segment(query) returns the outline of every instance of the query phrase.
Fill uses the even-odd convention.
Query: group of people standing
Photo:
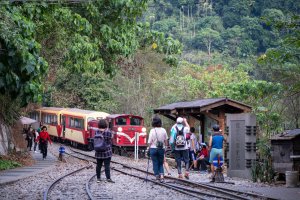
[[[47,156],[47,153],[48,141],[51,145],[52,143],[51,139],[47,131],[47,127],[42,125],[37,129],[32,128],[32,127],[30,124],[28,128],[24,130],[26,135],[27,145],[28,150],[31,151],[33,146],[33,149],[36,154],[37,152],[37,147],[41,152],[43,156],[43,160],[45,160]],[[34,144],[34,146],[32,145]]]
[[[154,174],[159,181],[164,182],[164,173],[165,151],[167,145],[168,147],[168,141],[170,145],[175,158],[178,174],[178,178],[184,178],[189,179],[190,164],[190,160],[192,160],[192,165],[194,169],[198,169],[198,163],[200,164],[199,168],[206,171],[207,165],[210,165],[213,179],[214,175],[214,168],[213,161],[215,157],[223,155],[223,142],[224,138],[222,133],[220,132],[218,124],[213,126],[213,132],[210,137],[208,149],[206,146],[206,143],[201,143],[201,149],[199,152],[199,147],[194,127],[190,127],[186,119],[181,117],[177,117],[176,124],[172,126],[170,133],[170,137],[169,139],[166,130],[162,127],[162,123],[160,118],[157,116],[152,119],[152,128],[150,132],[148,141],[149,145],[150,156],[153,164],[153,168]],[[182,160],[184,163],[185,169],[183,174],[182,165]],[[208,151],[211,153],[208,156]]]

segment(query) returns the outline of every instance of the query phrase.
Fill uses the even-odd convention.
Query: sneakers
[[[101,181],[100,177],[99,180],[97,177],[97,183],[100,183]]]
[[[165,182],[164,178],[160,178],[160,183],[164,183]]]
[[[184,179],[183,178],[182,174],[179,174],[178,178],[180,179]]]
[[[37,153],[37,151],[33,151],[36,153]]]
[[[107,182],[114,183],[115,183],[113,180],[109,179],[107,179]]]

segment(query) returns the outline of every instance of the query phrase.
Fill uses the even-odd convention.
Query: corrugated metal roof
[[[300,135],[300,129],[294,129],[292,130],[287,130],[282,133],[275,135],[271,137],[271,140],[289,140],[293,139],[298,136]]]
[[[123,116],[125,117],[129,116],[141,118],[143,119],[143,117],[135,115],[129,114],[110,114],[112,115],[108,115],[107,118],[115,118]]]
[[[66,112],[71,113],[77,113],[86,115],[95,113],[99,113],[109,115],[108,113],[98,111],[86,110],[75,108],[67,108],[63,110],[63,113],[68,113]]]
[[[173,103],[166,105],[160,107],[156,109],[154,109],[155,111],[164,110],[171,110],[181,108],[189,108],[202,107],[210,105],[218,102],[225,101],[229,101],[240,104],[247,107],[251,108],[251,106],[247,105],[237,101],[231,99],[225,98],[209,98],[207,99],[200,99],[192,101],[180,102]]]

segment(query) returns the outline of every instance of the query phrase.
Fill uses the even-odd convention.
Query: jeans
[[[164,161],[164,154],[165,150],[163,149],[154,148],[150,148],[150,156],[152,160],[153,166],[154,175],[156,176],[163,175],[164,173],[163,163]]]
[[[96,173],[97,179],[100,179],[101,173],[101,169],[104,161],[105,173],[107,179],[111,179],[110,174],[110,165],[111,157],[108,158],[102,159],[97,159]]]
[[[181,165],[182,159],[185,163],[186,172],[190,171],[189,170],[189,150],[187,149],[185,150],[175,150],[175,159],[177,164],[178,174],[182,174],[182,169]]]
[[[37,145],[39,149],[39,146],[37,144],[39,143],[35,142],[34,143],[34,151],[36,151],[36,150]]]
[[[40,143],[41,153],[43,154],[43,158],[46,158],[47,156],[47,142],[42,143],[44,142]]]

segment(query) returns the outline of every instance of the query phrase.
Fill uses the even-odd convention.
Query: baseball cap
[[[178,124],[182,124],[183,122],[183,118],[182,117],[178,117],[176,121]]]

